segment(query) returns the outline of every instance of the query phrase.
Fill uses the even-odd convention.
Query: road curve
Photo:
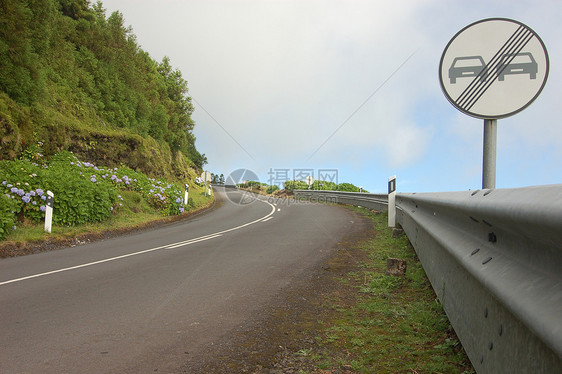
[[[301,274],[330,255],[334,247],[354,226],[354,215],[341,207],[251,197],[241,192],[216,188],[220,208],[186,221],[139,233],[76,247],[28,256],[0,260],[0,373],[175,373],[200,348],[228,338],[228,333],[268,306],[268,301]]]

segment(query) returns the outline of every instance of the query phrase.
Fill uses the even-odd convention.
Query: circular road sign
[[[547,80],[549,69],[549,59],[545,45],[538,35],[531,29],[518,21],[502,18],[491,18],[478,21],[467,26],[456,34],[447,45],[442,55],[439,68],[440,82],[443,92],[452,105],[465,114],[482,119],[496,119],[508,117],[524,109],[532,103],[541,92]]]
[[[210,172],[206,171],[204,171],[201,176],[204,182],[210,182],[212,180],[212,176]]]
[[[315,180],[313,176],[309,175],[305,178],[305,180],[307,184],[307,185],[311,186],[314,182]]]

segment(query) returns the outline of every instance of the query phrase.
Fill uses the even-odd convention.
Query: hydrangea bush
[[[51,158],[48,162],[41,160],[0,161],[0,239],[4,239],[9,232],[15,228],[15,222],[27,219],[36,222],[44,220],[46,205],[46,191],[50,189],[55,195],[53,221],[58,224],[71,226],[88,222],[98,222],[108,219],[121,205],[122,198],[118,192],[127,190],[139,192],[155,208],[165,215],[182,214],[185,210],[183,203],[183,190],[175,184],[149,178],[145,175],[126,167],[114,168],[102,168],[88,162],[82,162],[69,152],[61,152]]]

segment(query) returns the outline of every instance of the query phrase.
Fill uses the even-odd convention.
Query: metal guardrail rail
[[[524,188],[435,193],[401,193],[396,196],[397,219],[414,247],[427,275],[474,367],[480,373],[562,373],[562,184]],[[314,199],[361,206],[382,211],[387,211],[386,195],[300,190],[295,192],[295,198]]]
[[[387,211],[388,199],[386,194],[374,194],[350,192],[329,191],[323,190],[295,190],[294,195],[296,199],[305,199],[320,202],[326,202],[361,206],[379,211]]]

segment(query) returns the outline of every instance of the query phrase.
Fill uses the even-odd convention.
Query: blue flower
[[[32,192],[31,190],[28,194],[31,196],[36,196],[36,192],[32,190]]]
[[[10,192],[15,193],[19,190],[15,187],[14,187],[12,188],[11,188]]]
[[[181,203],[181,199],[179,198],[178,198],[174,201],[177,203]]]
[[[3,181],[2,184],[5,185],[7,184],[7,181]]]
[[[43,196],[44,192],[42,189],[38,188],[37,190],[36,188],[36,192],[38,196]]]
[[[45,205],[42,205],[41,204],[40,209],[42,212],[46,212],[46,206]]]
[[[184,212],[184,208],[183,207],[179,207],[179,210],[182,214]]]
[[[25,203],[29,203],[31,199],[30,198],[30,197],[26,195],[22,197],[22,199]]]
[[[21,196],[25,195],[25,191],[21,190],[23,189],[19,189],[15,192],[20,196]]]

